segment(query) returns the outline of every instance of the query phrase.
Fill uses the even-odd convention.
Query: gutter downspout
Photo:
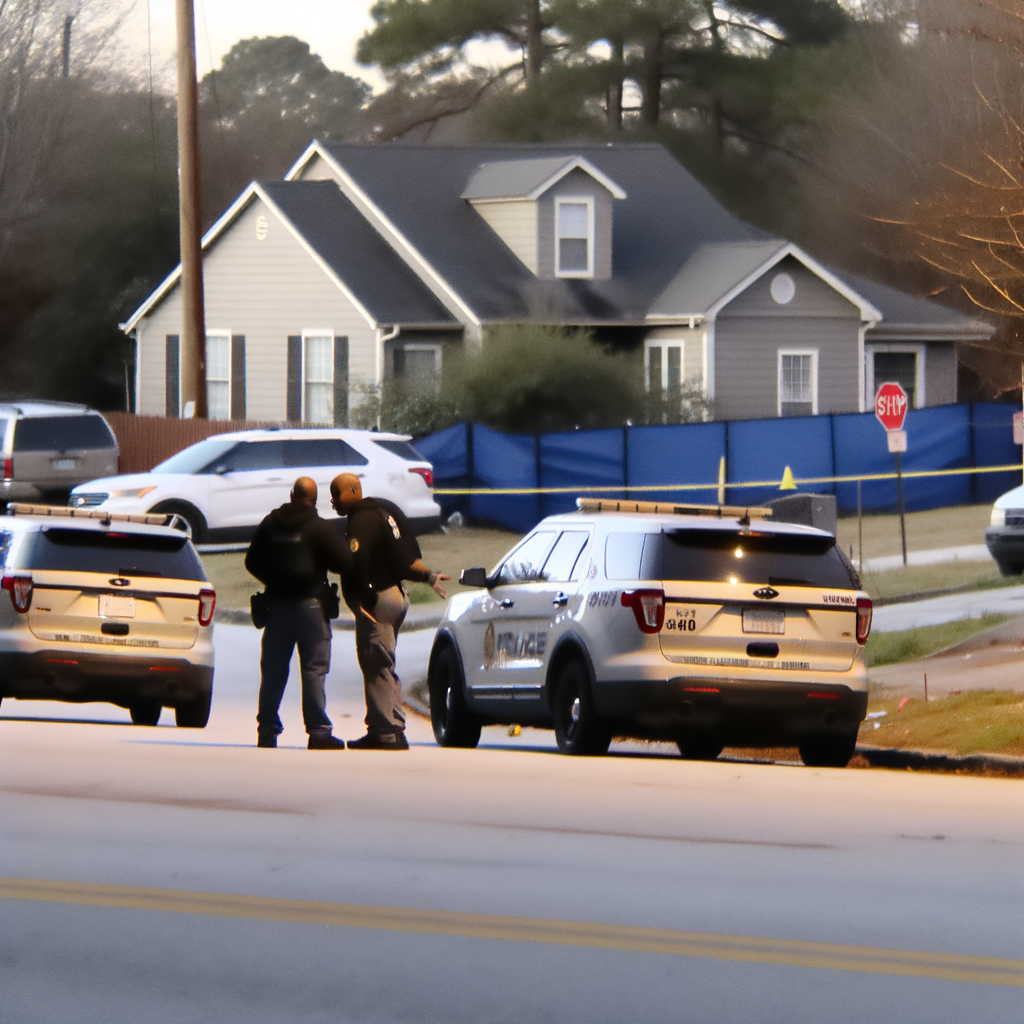
[[[399,335],[401,328],[399,324],[393,324],[390,330],[377,329],[376,360],[375,375],[377,388],[382,390],[384,374],[384,346],[386,342],[394,339]],[[378,412],[377,421],[377,429],[381,430],[380,412]]]

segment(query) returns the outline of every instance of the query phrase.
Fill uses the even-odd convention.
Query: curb
[[[435,629],[443,620],[446,604],[437,610],[429,606],[420,610],[421,606],[412,605],[403,626],[405,632],[427,629]],[[226,624],[253,626],[249,609],[216,608],[213,621]],[[331,623],[335,631],[355,631],[355,620],[351,615],[343,614]]]
[[[960,774],[995,774],[1007,777],[1024,778],[1024,758],[995,754],[952,755],[914,750],[906,750],[858,745],[854,754],[864,757],[871,767]]]

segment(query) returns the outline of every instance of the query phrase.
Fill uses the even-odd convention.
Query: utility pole
[[[70,73],[70,58],[71,52],[72,30],[74,16],[66,7],[63,30],[62,45],[62,77],[68,80]]]
[[[179,176],[179,209],[182,301],[181,372],[181,399],[185,410],[191,402],[194,418],[207,418],[205,350],[205,325],[201,241],[201,219],[199,197],[197,91],[193,0],[176,0]]]

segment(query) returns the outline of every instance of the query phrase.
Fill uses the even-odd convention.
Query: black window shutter
[[[334,425],[340,427],[348,427],[349,377],[349,348],[347,336],[336,335],[334,343]]]
[[[230,394],[230,416],[232,420],[246,420],[246,363],[245,344],[246,340],[244,335],[231,335],[231,371]]]
[[[287,363],[287,421],[292,422],[301,422],[301,377],[302,355],[302,340],[301,336],[288,336]]]
[[[180,335],[167,335],[165,351],[165,416],[177,418],[180,414],[180,364],[179,360],[180,342]]]

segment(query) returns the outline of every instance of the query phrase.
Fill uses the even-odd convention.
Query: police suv
[[[481,590],[452,597],[432,646],[428,677],[434,735],[441,746],[475,747],[483,724],[518,723],[554,728],[559,749],[568,754],[604,754],[613,735],[676,741],[684,757],[714,759],[725,746],[798,746],[805,765],[844,767],[850,761],[867,704],[867,673],[864,652],[873,609],[854,568],[828,532],[770,520],[771,510],[578,499],[579,511],[545,518],[488,575],[482,567],[463,571],[461,583]]]
[[[173,707],[178,727],[201,728],[208,724],[215,664],[211,629],[216,598],[189,538],[187,523],[179,517],[166,515],[129,515],[53,506],[13,504],[0,524],[0,698],[74,702],[105,701],[127,708],[135,725],[156,725],[163,707]]]

